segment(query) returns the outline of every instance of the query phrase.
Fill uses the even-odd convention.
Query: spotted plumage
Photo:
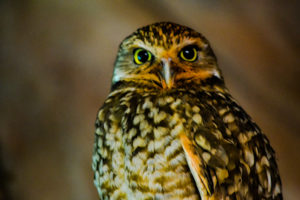
[[[96,121],[95,142],[93,158],[94,182],[101,199],[201,199],[205,200],[222,199],[282,199],[281,188],[281,183],[275,158],[275,154],[266,137],[259,128],[229,94],[226,88],[215,56],[208,42],[203,36],[189,28],[172,23],[157,23],[139,29],[121,43],[115,65],[112,81],[112,90],[98,114]]]

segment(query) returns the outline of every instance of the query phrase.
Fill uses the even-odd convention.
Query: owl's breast
[[[168,94],[157,95],[149,93],[149,94],[138,95],[133,93],[131,97],[129,95],[120,100],[120,106],[125,105],[121,122],[123,137],[123,144],[125,153],[124,162],[125,171],[124,176],[128,183],[128,189],[132,191],[136,199],[142,199],[149,195],[158,199],[186,198],[195,199],[200,199],[188,166],[186,160],[179,136],[190,129],[190,122],[189,118],[183,117],[188,113],[193,114],[193,110],[189,103],[178,97]]]
[[[149,198],[162,199],[184,199],[182,198],[196,199],[200,198],[192,176],[187,163],[179,136],[186,132],[190,132],[195,123],[203,123],[199,111],[200,109],[191,102],[191,98],[179,93],[177,95],[165,93],[160,95],[153,93],[138,93],[133,90],[125,93],[112,95],[107,100],[99,113],[99,120],[103,119],[103,128],[99,127],[101,146],[98,151],[104,155],[104,158],[100,158],[99,165],[94,167],[102,168],[101,172],[106,171],[107,175],[105,173],[99,174],[99,178],[102,189],[111,196],[116,196],[125,197],[129,199],[145,199]]]

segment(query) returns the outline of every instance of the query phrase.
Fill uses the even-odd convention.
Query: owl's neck
[[[224,81],[222,78],[214,77],[213,75],[213,77],[197,82],[193,80],[188,80],[183,82],[181,81],[177,82],[174,88],[168,89],[164,89],[156,85],[150,84],[148,83],[128,81],[119,81],[113,84],[111,88],[111,92],[112,91],[124,88],[136,88],[140,90],[151,91],[164,92],[177,91],[175,90],[182,91],[187,91],[192,90],[201,92],[205,91],[210,92],[218,92],[227,93],[227,89],[225,85]]]

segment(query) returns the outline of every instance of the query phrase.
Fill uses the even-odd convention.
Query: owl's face
[[[187,88],[191,85],[201,86],[213,79],[222,82],[222,78],[221,73],[217,66],[216,58],[207,40],[200,34],[189,28],[172,23],[163,22],[150,25],[139,29],[131,35],[126,38],[121,44],[115,64],[114,72],[112,81],[113,86],[119,83],[129,83],[137,86],[165,90],[180,88]]]

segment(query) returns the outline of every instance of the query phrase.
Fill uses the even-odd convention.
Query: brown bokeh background
[[[210,41],[217,56],[227,84],[233,95],[260,126],[269,138],[277,154],[283,185],[285,199],[299,199],[300,167],[299,147],[300,143],[300,80],[299,60],[300,40],[299,6],[296,1],[267,0],[263,1],[206,1],[202,0],[170,1],[163,0],[147,1],[114,1],[94,0],[90,1],[76,0],[72,1],[48,0],[15,1],[1,0],[0,5],[0,138],[1,157],[9,174],[9,188],[13,200],[66,200],[98,199],[92,180],[91,159],[93,141],[94,122],[97,111],[109,92],[112,69],[118,46],[122,39],[141,26],[160,21],[171,21],[188,26],[204,34]]]

